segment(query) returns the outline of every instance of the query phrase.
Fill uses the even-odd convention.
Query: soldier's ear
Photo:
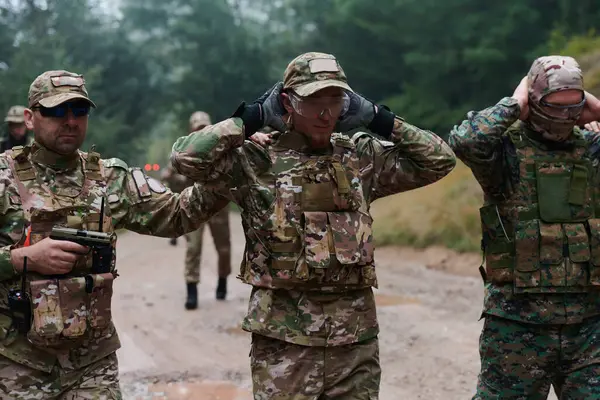
[[[34,125],[33,121],[34,117],[33,113],[35,112],[30,109],[25,109],[24,112],[24,122],[27,129],[31,131],[34,130]]]

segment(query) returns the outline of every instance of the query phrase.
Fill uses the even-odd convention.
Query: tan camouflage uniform
[[[242,118],[231,118],[179,139],[173,147],[172,161],[179,171],[230,199],[240,207],[246,238],[246,246],[239,279],[253,286],[247,315],[242,328],[253,333],[251,360],[255,399],[378,399],[380,378],[378,339],[379,330],[372,287],[377,287],[371,230],[370,204],[378,198],[428,185],[448,174],[455,165],[454,155],[447,145],[433,133],[422,130],[396,116],[386,142],[366,133],[358,133],[352,137],[334,133],[328,151],[316,153],[301,133],[291,130],[283,134],[275,134],[273,144],[266,149],[246,139]],[[309,53],[296,58],[287,68],[283,84],[284,89],[317,91],[332,85],[349,89],[343,71],[333,56],[319,53]],[[312,60],[327,60],[313,65]],[[318,67],[325,64],[327,71]]]
[[[25,334],[11,328],[13,320],[8,305],[8,290],[20,286],[21,278],[11,263],[11,249],[40,241],[49,236],[51,228],[56,225],[78,229],[97,230],[103,217],[103,231],[110,233],[123,228],[143,234],[166,237],[179,235],[192,231],[227,204],[227,200],[218,198],[196,186],[189,187],[180,194],[174,194],[157,181],[147,176],[138,168],[131,168],[118,158],[102,159],[95,151],[75,153],[67,156],[57,154],[36,143],[30,146],[19,147],[0,155],[0,243],[0,339],[0,399],[120,399],[116,351],[121,345],[111,317],[112,282],[117,277],[114,257],[109,273],[91,273],[91,256],[86,256],[65,276],[55,278],[27,272],[27,289],[32,300],[33,315],[31,329]],[[39,104],[45,107],[52,107],[72,99],[89,99],[81,76],[65,71],[49,71],[39,76],[30,87],[29,107]],[[106,204],[101,217],[102,198]]]
[[[598,160],[600,156],[600,136],[575,127],[583,110],[583,103],[559,107],[544,105],[544,96],[564,90],[578,90],[583,94],[583,79],[578,63],[571,57],[549,56],[535,60],[528,75],[529,93],[528,97],[529,117],[520,122],[521,109],[516,98],[505,98],[492,107],[468,114],[468,119],[452,131],[448,141],[456,153],[470,168],[484,191],[485,203],[480,212],[486,265],[480,268],[485,281],[484,326],[480,339],[481,371],[474,399],[546,399],[552,384],[561,399],[600,399],[600,347],[600,209],[600,201]]]

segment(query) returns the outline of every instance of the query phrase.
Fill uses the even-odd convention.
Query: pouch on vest
[[[314,182],[302,182],[301,202],[302,210],[310,212],[321,212],[334,211],[339,209],[334,198],[334,193],[338,190],[332,181],[326,180],[328,181]],[[313,172],[316,176],[323,175],[329,177],[329,172],[326,170]]]
[[[600,286],[600,219],[589,219],[588,223],[590,234],[590,250],[591,248],[590,257],[590,284],[596,286]]]
[[[59,287],[56,278],[49,280],[40,280],[30,282],[30,288],[32,303],[33,324],[32,329],[33,333],[39,337],[49,339],[58,337],[64,329],[62,312],[60,305]]]
[[[515,231],[515,275],[514,279],[516,288],[528,288],[540,286],[540,232],[538,219],[528,221],[518,221]]]
[[[305,212],[303,215],[303,222],[305,234],[305,256],[306,262],[310,268],[317,269],[327,268],[330,264],[330,248],[328,228],[328,216],[326,212]]]
[[[59,280],[58,282],[60,293],[60,305],[63,318],[64,328],[61,335],[68,338],[78,337],[82,335],[86,332],[88,311],[87,305],[88,295],[85,290],[86,282],[84,277],[78,277]]]
[[[114,275],[111,273],[107,273],[103,274],[90,275],[93,281],[93,289],[90,298],[90,305],[89,320],[91,328],[96,329],[104,329],[109,325],[112,318],[111,303],[113,292],[113,287]]]
[[[482,244],[485,256],[486,270],[488,277],[491,281],[501,283],[508,282],[512,282],[512,271],[514,263],[514,243],[509,240],[508,237],[511,227],[500,220],[498,208],[496,205],[492,204],[480,208],[480,215],[482,230]]]
[[[576,164],[547,161],[540,161],[536,163],[536,176],[540,216],[543,221],[549,223],[585,221],[588,218],[591,210],[583,210],[587,204],[588,180],[589,169],[583,164]]]
[[[576,223],[572,224],[564,224],[564,228],[567,241],[569,257],[571,262],[566,265],[567,269],[566,278],[566,286],[572,287],[575,286],[587,286],[589,282],[589,272],[590,268],[589,264],[591,256],[590,247],[590,243],[586,227],[583,223]]]
[[[564,237],[563,226],[560,224],[549,224],[539,221],[540,239],[540,274],[541,286],[548,287],[560,287],[566,285],[567,270],[566,271],[563,253],[564,249]]]
[[[362,261],[364,263],[370,263],[373,259],[373,247],[372,238],[371,217],[366,214],[358,212],[327,212],[334,244],[336,258],[342,264],[358,264]]]

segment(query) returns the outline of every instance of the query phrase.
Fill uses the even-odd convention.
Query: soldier
[[[218,255],[218,279],[216,293],[216,300],[225,300],[227,292],[227,279],[231,272],[231,250],[229,220],[229,210],[227,206],[208,221],[210,229]],[[187,296],[185,308],[189,310],[197,308],[197,286],[200,281],[200,266],[203,241],[204,223],[198,230],[184,235],[187,243],[184,277],[187,287]],[[161,177],[173,191],[178,192],[189,186],[193,185],[193,181],[175,172],[170,164]],[[189,132],[199,130],[211,124],[210,117],[206,112],[198,111],[192,114],[189,121]]]
[[[23,146],[29,143],[30,141],[28,137],[27,130],[24,121],[24,113],[25,107],[18,105],[10,107],[4,120],[7,125],[8,130],[6,135],[0,143],[0,153],[10,149],[15,146]]]
[[[505,97],[494,106],[478,112],[469,112],[466,120],[452,131],[449,142],[459,158],[468,165],[484,191],[484,206],[480,209],[486,267],[480,267],[485,284],[483,315],[485,321],[480,340],[481,369],[475,399],[546,399],[552,383],[560,399],[600,399],[600,337],[597,333],[600,329],[600,225],[598,179],[599,136],[576,127],[600,118],[600,101],[585,92],[580,67],[572,57],[548,56],[536,59],[511,97]]]
[[[384,107],[376,105],[352,91],[335,56],[321,53],[307,53],[296,58],[287,67],[283,80],[250,105],[242,104],[231,118],[177,140],[173,148],[172,160],[176,170],[226,196],[240,207],[246,240],[245,252],[239,279],[253,286],[247,315],[243,322],[243,329],[252,333],[251,366],[256,399],[315,399],[322,398],[377,399],[380,381],[378,350],[378,328],[373,287],[377,287],[373,250],[369,204],[378,198],[428,185],[448,174],[455,165],[455,158],[449,147],[437,136],[407,123]],[[284,133],[272,135],[273,144],[264,147],[246,139],[266,125]],[[381,141],[369,133],[360,132],[351,137],[335,132],[346,132],[356,128],[368,129],[386,139]]]
[[[116,248],[115,230],[125,228],[144,234],[166,237],[180,235],[194,230],[229,202],[196,186],[189,187],[180,194],[173,194],[158,181],[146,176],[139,168],[129,168],[120,158],[103,159],[92,149],[88,154],[78,150],[86,135],[89,109],[96,106],[89,97],[81,75],[65,71],[48,71],[37,77],[29,89],[29,108],[24,111],[25,125],[34,132],[35,143],[24,147],[18,146],[0,156],[0,222],[2,226],[0,257],[0,389],[1,399],[120,399],[116,350],[121,346],[111,318],[110,307],[114,280],[117,276],[111,250],[100,258],[89,253],[90,249],[74,242],[48,238],[54,225],[76,230],[103,231]],[[22,274],[26,280],[25,294],[20,295],[12,290],[21,286]]]

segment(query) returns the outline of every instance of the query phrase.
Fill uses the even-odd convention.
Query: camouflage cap
[[[309,52],[301,55],[297,57],[288,65],[284,74],[283,85],[284,90],[291,89],[300,96],[304,97],[313,94],[318,91],[328,87],[339,87],[348,91],[353,91],[347,83],[347,79],[345,74],[339,63],[333,55],[315,52]]]
[[[206,126],[211,125],[211,120],[209,114],[205,112],[201,111],[196,111],[190,116],[189,123],[190,130],[194,131],[195,130],[202,126]]]
[[[13,123],[24,123],[24,114],[25,106],[16,105],[11,107],[10,107],[4,120],[4,122]]]
[[[528,74],[529,90],[529,97],[531,102],[538,104],[547,95],[559,91],[571,89],[584,91],[582,71],[578,63],[574,58],[565,56],[545,56],[536,59],[533,63]]]
[[[28,99],[30,108],[38,103],[44,107],[53,107],[73,99],[83,99],[87,101],[94,107],[97,107],[91,100],[85,87],[85,81],[82,75],[62,70],[47,71],[37,77],[30,86]]]

